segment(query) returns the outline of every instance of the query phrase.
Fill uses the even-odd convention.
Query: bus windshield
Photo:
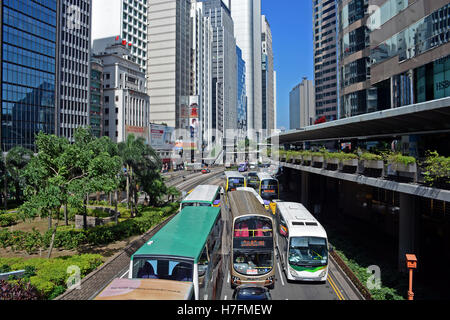
[[[236,249],[233,253],[233,265],[235,270],[240,273],[246,275],[263,275],[268,273],[272,270],[273,266],[273,247],[271,251],[252,251],[242,250]]]
[[[261,183],[261,197],[265,200],[269,200],[278,199],[278,184],[276,180],[272,179],[268,179],[266,180],[262,180]]]
[[[235,239],[238,238],[254,238],[269,237],[269,238],[273,237],[272,223],[270,219],[263,217],[259,217],[246,217],[240,218],[235,221],[234,230],[234,235]]]
[[[228,190],[226,191],[235,191],[236,189],[240,187],[244,187],[244,178],[229,178],[228,181]]]
[[[293,237],[290,239],[289,250],[289,264],[296,266],[320,266],[327,265],[328,261],[328,255],[327,242],[325,238],[309,237]]]
[[[133,272],[132,277],[135,279],[159,279],[179,281],[192,282],[193,280],[193,263],[174,259],[152,258],[137,258],[135,257],[133,261]]]

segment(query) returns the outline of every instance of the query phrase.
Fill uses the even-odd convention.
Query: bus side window
[[[288,237],[288,230],[287,225],[281,214],[279,214],[279,232],[282,236],[287,237]]]

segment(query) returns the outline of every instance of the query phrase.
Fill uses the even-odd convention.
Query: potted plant
[[[340,159],[343,166],[356,167],[358,166],[358,155],[351,153],[342,153],[344,152],[340,153],[341,159]]]
[[[384,167],[384,163],[383,158],[382,156],[367,152],[364,152],[360,157],[361,160],[363,160],[364,166],[364,168],[373,169],[378,169],[382,170]]]
[[[312,156],[312,162],[316,164],[320,164],[322,165],[324,161],[324,153],[322,152],[314,152],[310,155]]]
[[[294,155],[294,162],[298,164],[301,164],[302,162],[302,156],[301,152],[297,151],[296,151]]]
[[[309,166],[311,164],[312,160],[312,158],[311,151],[305,150],[300,153],[302,158],[302,164],[306,166]]]
[[[286,162],[286,153],[288,153],[284,150],[280,150],[279,153],[279,158],[281,162]]]
[[[390,154],[387,158],[388,163],[392,165],[392,169],[399,172],[414,173],[418,172],[417,171],[417,167],[416,160],[414,157],[408,156],[403,156],[402,154],[398,153],[392,153],[394,154]]]

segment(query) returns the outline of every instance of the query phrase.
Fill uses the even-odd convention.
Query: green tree
[[[31,159],[23,174],[27,182],[25,193],[27,200],[21,207],[21,211],[28,217],[32,218],[38,215],[49,218],[49,229],[52,228],[52,218],[59,217],[60,208],[65,205],[81,209],[86,203],[86,196],[90,193],[98,191],[109,192],[116,189],[119,183],[118,174],[121,167],[121,159],[114,152],[114,147],[105,139],[98,139],[93,136],[89,129],[80,128],[75,131],[73,145],[66,138],[40,133],[36,136],[36,145],[38,152],[37,156]],[[58,222],[56,222],[53,231],[48,257],[50,257]]]
[[[33,156],[33,151],[27,149],[20,146],[16,146],[9,151],[6,157],[6,169],[9,173],[10,181],[14,188],[15,194],[15,199],[17,203],[21,203],[23,196],[24,180],[22,176],[22,172],[29,162]]]
[[[162,165],[161,160],[153,149],[145,143],[145,139],[139,137],[137,138],[132,134],[127,137],[126,141],[119,143],[118,148],[122,160],[127,172],[126,176],[127,182],[127,202],[131,209],[132,216],[135,216],[137,213],[138,193],[141,186],[150,198],[150,204],[155,204],[159,196],[166,191],[160,172]],[[130,201],[132,197],[134,201]]]
[[[2,151],[0,149],[0,188],[2,191],[0,194],[0,199],[2,199],[5,210],[7,209],[7,177],[6,179],[7,174],[6,167]]]

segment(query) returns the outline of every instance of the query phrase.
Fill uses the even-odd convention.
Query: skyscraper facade
[[[191,74],[190,95],[195,97],[198,101],[200,129],[201,131],[198,136],[201,141],[198,141],[199,145],[204,145],[207,149],[212,143],[210,133],[212,129],[212,56],[213,31],[210,18],[204,15],[203,8],[203,3],[195,1],[191,3],[191,67],[192,69]]]
[[[2,102],[0,116],[1,129],[0,136],[1,148],[4,153],[15,146],[21,146],[35,151],[35,134],[41,132],[56,134],[56,103],[55,98],[56,76],[58,61],[57,57],[58,11],[58,2],[54,0],[28,1],[22,0],[3,0],[0,5],[1,9],[1,29],[0,36],[2,65],[0,65]]]
[[[200,0],[204,5],[204,14],[210,18],[213,31],[212,60],[212,77],[213,87],[212,116],[213,139],[216,141],[225,135],[227,129],[237,129],[237,108],[236,104],[237,98],[237,69],[236,42],[234,36],[234,32],[233,21],[231,17],[231,13],[229,9],[222,0]]]
[[[338,0],[338,28],[339,54],[338,58],[339,80],[340,119],[379,110],[377,98],[377,89],[372,87],[370,81],[370,31],[366,23],[369,15],[369,0]]]
[[[315,115],[315,103],[314,86],[312,81],[305,78],[303,78],[302,82],[295,86],[290,93],[290,97],[289,101],[290,105],[290,129],[293,130],[303,128],[311,125],[314,123]]]
[[[442,0],[430,1],[422,0],[413,2],[405,0],[388,0],[375,7],[369,18],[371,65],[370,84],[377,89],[378,97],[378,108],[396,108],[415,103],[419,103],[442,98],[450,96],[450,4],[450,0]]]
[[[103,102],[104,98],[103,93],[103,65],[101,60],[97,58],[91,57],[90,84],[90,125],[93,135],[100,138],[103,134]]]
[[[180,129],[189,129],[189,123],[190,75],[191,71],[190,18],[191,0],[171,0],[167,1],[153,0],[148,0],[148,35],[147,68],[148,92],[152,105],[150,117],[152,123],[163,124]]]
[[[246,69],[245,62],[242,58],[242,52],[240,48],[236,45],[237,63],[238,66],[237,71],[237,129],[243,132],[247,132],[247,105],[246,84],[245,80],[246,74]]]
[[[141,68],[145,70],[147,66],[148,32],[148,0],[94,0],[92,3],[92,15],[95,17],[92,22],[92,39],[102,39],[109,38],[102,43],[97,41],[97,47],[92,48],[96,54],[104,51],[104,49],[112,43],[112,40],[119,36],[121,41],[126,41],[130,48],[131,52],[130,59],[139,64]]]
[[[315,88],[316,114],[317,118],[325,117],[327,121],[337,120],[338,114],[338,98],[337,73],[337,29],[337,9],[335,0],[313,0],[313,14],[314,56],[314,66],[315,72],[314,76]]]
[[[262,44],[262,129],[267,130],[272,130],[275,128],[274,115],[274,60],[272,44],[272,35],[269,23],[265,15],[261,16],[262,32],[261,36]]]
[[[241,49],[243,54],[243,58],[246,64],[246,76],[248,104],[248,128],[257,130],[262,128],[262,95],[261,46],[261,0],[228,0],[229,5],[234,23],[234,27],[236,39],[236,43]]]
[[[75,128],[82,126],[88,126],[90,113],[89,109],[90,105],[90,70],[91,26],[91,0],[65,0],[59,1],[60,7],[60,42],[58,47],[60,51],[59,56],[59,74],[56,100],[58,108],[57,126],[59,135],[68,138],[72,141]]]

